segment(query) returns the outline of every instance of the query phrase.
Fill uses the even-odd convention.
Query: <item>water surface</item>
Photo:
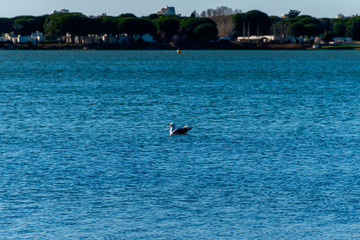
[[[184,51],[182,55],[172,51],[1,51],[0,56],[0,177],[0,239],[308,239],[360,239],[360,117],[360,85],[358,64],[360,55],[359,51]],[[169,136],[167,126],[171,122],[194,126],[187,136]]]

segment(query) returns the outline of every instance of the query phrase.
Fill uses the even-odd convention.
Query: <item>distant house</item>
[[[106,44],[117,44],[119,41],[118,37],[111,34],[107,35],[109,34],[104,34],[102,37],[103,43]]]
[[[38,32],[33,33],[29,36],[16,35],[13,33],[6,33],[4,36],[0,37],[0,42],[8,42],[16,44],[21,43],[27,43],[38,44],[44,41],[44,38],[43,33],[41,33],[37,31]]]
[[[65,37],[65,42],[67,43],[80,44],[123,44],[128,42],[128,36],[125,34],[119,35],[105,34],[99,35],[95,34],[91,34],[84,36],[77,35],[73,35],[69,33],[67,33]]]
[[[308,42],[310,41],[308,40],[313,41],[316,39],[312,37],[309,39],[305,37],[298,37],[292,36],[288,36],[284,38],[285,42],[295,44],[303,44]]]
[[[242,37],[238,37],[237,40],[239,42],[260,42],[265,43],[280,40],[280,37],[275,36],[271,35],[265,35],[261,36],[256,36]]]
[[[336,37],[332,39],[334,43],[352,43],[353,39],[352,41],[352,38],[348,37]]]
[[[61,13],[69,13],[69,10],[67,9],[62,9],[59,11],[55,10],[50,14]]]
[[[31,33],[31,37],[35,39],[36,41],[36,43],[40,43],[44,41],[45,40],[44,35],[44,34],[38,31],[34,32],[36,33]]]
[[[153,43],[154,41],[154,37],[153,36],[149,34],[144,34],[146,35],[142,35],[141,37],[143,41],[149,43]]]
[[[100,36],[91,34],[91,35],[86,36],[84,39],[84,43],[87,44],[99,44],[102,40]]]
[[[176,15],[175,11],[175,7],[169,7],[167,6],[161,9],[161,10],[156,13],[159,15]]]
[[[12,40],[18,37],[18,35],[16,35],[12,32],[13,33],[6,33],[2,36],[0,38],[0,42],[3,42],[14,43],[14,40]]]
[[[10,42],[10,40],[5,36],[0,36],[0,42],[4,42],[2,43],[6,42]]]

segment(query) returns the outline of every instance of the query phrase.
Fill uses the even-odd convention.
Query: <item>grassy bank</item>
[[[345,44],[343,45],[327,45],[321,46],[321,49],[351,49],[349,50],[354,49],[360,49],[360,44]]]

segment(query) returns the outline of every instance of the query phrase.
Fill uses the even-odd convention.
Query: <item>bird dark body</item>
[[[169,124],[170,131],[170,135],[174,135],[185,134],[193,128],[194,127],[189,127],[185,126],[182,128],[175,129],[175,124],[171,123],[172,124]]]

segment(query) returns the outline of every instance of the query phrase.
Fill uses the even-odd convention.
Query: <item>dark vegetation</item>
[[[342,18],[322,18],[318,19],[308,15],[300,15],[300,11],[294,10],[290,10],[288,14],[286,14],[286,18],[282,18],[275,16],[271,16],[259,11],[256,10],[245,13],[237,14],[233,16],[235,23],[235,35],[239,36],[258,35],[264,35],[269,34],[277,36],[290,36],[299,37],[301,36],[311,38],[309,37],[321,36],[324,41],[329,42],[334,37],[350,37],[356,41],[360,41],[360,17]]]
[[[51,15],[37,16],[20,16],[12,18],[0,18],[0,34],[13,32],[22,35],[28,35],[36,31],[43,32],[48,42],[59,42],[63,41],[61,37],[69,33],[73,36],[85,36],[91,34],[95,34],[99,35],[104,34],[113,35],[126,34],[128,37],[128,41],[131,45],[139,41],[139,36],[147,33],[153,36],[158,43],[171,43],[175,45],[182,45],[198,43],[200,44],[211,41],[215,42],[219,36],[224,37],[230,37],[234,38],[238,36],[265,35],[272,35],[279,36],[284,38],[288,36],[300,37],[300,36],[309,38],[317,36],[321,36],[324,41],[329,42],[334,37],[350,37],[354,40],[360,40],[360,17],[344,18],[322,18],[318,19],[307,15],[300,15],[300,11],[294,10],[290,10],[285,19],[275,16],[269,16],[265,13],[257,10],[242,13],[238,10],[234,11],[226,7],[221,7],[216,9],[209,9],[200,15],[194,11],[190,17],[182,17],[171,15],[162,15],[152,14],[148,16],[138,17],[132,14],[123,14],[116,17],[110,16],[103,16],[94,18],[90,18],[80,13],[56,13]]]

